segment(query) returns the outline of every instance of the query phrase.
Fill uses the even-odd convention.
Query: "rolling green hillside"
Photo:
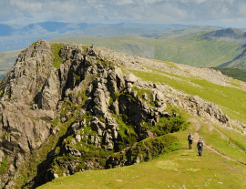
[[[4,76],[4,74],[12,68],[14,64],[17,57],[21,50],[16,50],[14,51],[0,52],[0,78]]]
[[[239,80],[246,81],[246,71],[245,69],[231,68],[220,68],[214,67],[213,69],[221,71],[223,74],[228,76]]]
[[[232,87],[228,87],[215,84],[203,79],[195,77],[189,77],[181,76],[177,74],[171,74],[167,72],[158,69],[150,68],[153,72],[145,71],[128,70],[137,76],[146,81],[157,82],[163,82],[176,89],[181,90],[188,94],[193,95],[197,95],[204,99],[214,103],[220,106],[223,111],[228,114],[231,118],[239,120],[246,123],[246,114],[245,116],[246,108],[246,93],[244,90],[238,89]],[[232,79],[232,84],[240,86],[240,83]],[[166,62],[162,62],[162,63],[171,65],[175,66],[175,64]],[[171,79],[168,75],[173,77]]]
[[[233,68],[246,69],[246,46],[244,45],[241,46],[241,47],[237,49],[237,53],[238,52],[240,53],[231,60],[227,61],[224,63],[218,66],[220,68]]]
[[[212,124],[205,119],[185,113],[180,109],[186,119],[192,123],[187,130],[169,134],[178,138],[179,141],[170,146],[168,150],[157,158],[144,163],[112,169],[104,170],[93,170],[77,173],[71,176],[57,178],[51,182],[40,187],[40,189],[59,188],[92,188],[192,188],[219,188],[217,189],[246,188],[245,178],[246,174],[245,168],[246,160],[245,156],[246,148],[246,135],[241,133],[241,130],[237,130]],[[131,72],[145,81],[150,81],[154,83],[164,83],[176,89],[191,95],[198,95],[202,98],[217,104],[226,113],[233,119],[237,119],[246,124],[245,109],[246,98],[245,91],[232,87],[218,85],[195,77],[187,77],[153,68],[145,67],[145,71],[133,70],[123,66],[124,73]],[[196,143],[199,137],[202,137],[205,142],[203,156],[199,157],[197,154]],[[190,131],[194,136],[193,150],[188,150],[187,136]],[[169,62],[157,62],[166,64],[170,67],[178,69],[177,65]],[[238,82],[232,79],[231,83],[239,87],[246,82]]]
[[[68,43],[74,43],[86,45],[90,45],[93,44],[97,46],[101,46],[108,47],[116,51],[120,51],[134,56],[138,56],[147,58],[163,60],[171,61],[177,63],[189,65],[197,67],[214,67],[219,65],[232,59],[236,56],[242,52],[236,50],[242,45],[242,41],[236,40],[225,41],[221,40],[213,39],[205,39],[204,36],[206,33],[202,32],[198,32],[200,33],[184,36],[179,36],[164,38],[146,38],[138,36],[123,36],[101,37],[74,37],[60,38],[53,40]]]

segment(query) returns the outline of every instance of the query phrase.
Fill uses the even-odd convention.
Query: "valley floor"
[[[214,188],[219,189],[246,188],[245,178],[246,174],[245,160],[239,157],[246,152],[241,150],[242,154],[232,157],[228,155],[233,151],[237,150],[237,146],[230,144],[223,134],[216,129],[211,127],[211,125],[202,123],[198,117],[189,119],[192,123],[188,130],[172,134],[178,137],[181,145],[177,150],[164,154],[153,160],[139,164],[130,166],[106,170],[94,170],[77,173],[75,175],[56,179],[50,183],[42,186],[39,188],[106,188],[176,188],[180,189],[201,188]],[[205,144],[203,154],[202,156],[198,156],[196,145],[199,136],[203,137]],[[188,147],[187,136],[190,131],[194,136],[193,150],[189,150]],[[213,137],[215,136],[217,143],[210,139],[209,136]],[[224,145],[217,145],[221,142]]]

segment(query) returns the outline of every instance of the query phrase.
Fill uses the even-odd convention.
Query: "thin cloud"
[[[173,22],[186,23],[199,21],[205,23],[214,20],[220,22],[231,19],[236,21],[243,20],[246,14],[246,2],[243,0],[114,0],[110,1],[106,0],[44,0],[9,0],[11,1],[0,0],[1,5],[0,10],[0,22],[2,23],[23,24],[48,21],[72,22],[75,23],[83,22],[92,23],[108,23],[125,22],[160,23]]]

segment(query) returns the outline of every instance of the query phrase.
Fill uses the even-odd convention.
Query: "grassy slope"
[[[245,51],[246,53],[246,49],[245,45],[242,45],[241,47],[237,49],[238,52],[242,52],[237,56],[235,56],[235,58],[229,61],[227,61],[223,64],[218,67],[229,68],[236,68],[245,70],[246,68],[246,56]],[[245,43],[245,40],[241,40],[244,41]]]
[[[195,133],[195,124],[193,124],[186,130],[171,135],[177,136],[181,145],[179,149],[162,155],[155,159],[148,162],[126,167],[107,170],[94,170],[77,173],[72,176],[58,178],[39,188],[74,188],[75,185],[78,188],[170,188],[200,188],[246,188],[245,178],[246,174],[245,166],[237,162],[229,160],[214,152],[206,148],[204,150],[203,156],[199,157],[195,148],[191,150],[187,150],[187,136],[188,132]],[[239,118],[245,122],[245,105],[246,97],[245,92],[229,87],[224,87],[194,78],[188,78],[153,69],[154,73],[142,72],[129,70],[144,80],[149,80],[155,82],[163,82],[173,87],[194,95],[197,94],[203,98],[216,103],[220,105],[223,109],[228,111],[227,113],[234,118]],[[241,147],[246,148],[246,136],[226,128],[220,128],[214,124],[215,129],[211,129],[209,125],[203,123],[199,133],[207,144],[213,146],[214,149],[240,162],[246,163],[245,152]],[[180,81],[163,76],[162,73],[168,74],[184,81]],[[199,85],[199,89],[187,83],[189,82]],[[219,129],[227,138],[222,137],[220,133],[215,128]],[[235,100],[242,100],[239,102],[235,103]],[[234,114],[236,110],[240,114]],[[175,66],[170,63],[166,62],[171,66]],[[200,118],[195,118],[200,122]],[[187,120],[190,116],[186,115]],[[231,138],[230,142],[228,138]]]
[[[246,149],[244,150],[227,138],[225,138],[220,134],[218,130],[214,129],[205,125],[204,124],[200,131],[201,136],[206,140],[209,145],[212,145],[215,149],[224,154],[232,158],[245,164],[246,164],[246,160],[245,151]],[[224,135],[228,136],[232,139],[239,141],[238,143],[242,145],[239,145],[245,148],[246,146],[246,140],[245,142],[246,136],[240,133],[236,132],[232,130],[228,130],[227,128],[221,128],[217,127]]]
[[[236,68],[212,68],[220,71],[225,75],[226,75],[230,77],[232,77],[239,80],[246,81],[246,70],[244,70]]]
[[[220,108],[232,118],[240,121],[246,124],[246,114],[245,116],[246,108],[246,92],[235,88],[223,86],[211,83],[210,82],[193,77],[185,77],[168,73],[166,72],[153,69],[154,72],[147,72],[131,70],[132,73],[146,81],[159,82],[165,83],[179,90],[183,90],[186,94],[197,95],[204,99],[219,105]],[[172,79],[166,76],[162,75],[163,73],[169,75],[179,78],[180,80]],[[193,82],[196,85],[192,85]],[[167,63],[170,64],[172,63]]]
[[[55,39],[54,41],[58,41],[66,43],[80,43],[85,45],[89,45],[94,44],[100,46],[108,47],[114,50],[124,52],[134,56],[138,56],[142,57],[158,59],[162,60],[166,60],[178,63],[190,65],[197,67],[217,66],[234,58],[237,54],[236,50],[240,47],[241,44],[235,41],[219,41],[215,39],[208,40],[203,38],[204,33],[200,32],[201,33],[185,36],[186,37],[164,38],[160,38],[156,39],[152,38],[146,38],[138,36],[123,36],[101,37],[71,37]]]
[[[205,148],[202,157],[199,157],[195,148],[191,150],[187,150],[187,136],[188,132],[194,133],[195,129],[195,125],[191,125],[188,130],[172,134],[179,138],[181,146],[178,150],[164,154],[151,161],[131,166],[107,170],[94,170],[77,173],[73,176],[63,177],[53,180],[53,181],[42,186],[40,188],[52,189],[59,188],[83,188],[170,188],[183,188],[184,186],[187,188],[219,188],[223,189],[230,188],[245,188],[246,186],[244,179],[246,175],[245,166],[226,159],[219,155]],[[227,148],[227,145],[222,145],[221,148]]]

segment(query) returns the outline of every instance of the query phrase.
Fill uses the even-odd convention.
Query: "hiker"
[[[192,149],[192,141],[193,141],[191,133],[189,133],[188,138],[189,149]]]
[[[202,156],[203,146],[203,142],[200,136],[198,143],[197,144],[198,152],[199,156]]]

